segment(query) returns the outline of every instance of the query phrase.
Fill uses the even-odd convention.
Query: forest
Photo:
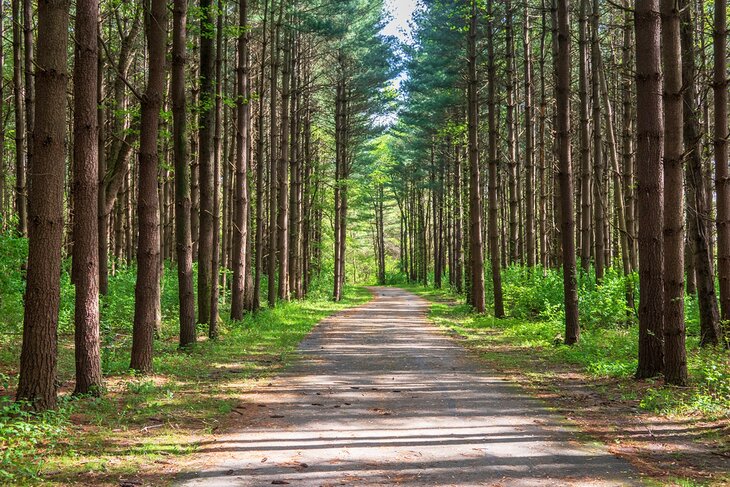
[[[416,319],[434,325],[497,374],[548,403],[608,447],[606,473],[601,479],[629,486],[633,475],[676,486],[730,483],[730,193],[727,0],[141,0],[0,0],[0,484],[166,485],[188,471],[210,437],[259,424],[247,394],[312,377],[326,380],[306,360],[310,340],[343,350],[326,356],[342,374],[342,387],[358,391],[369,360],[405,380],[407,373],[388,362],[394,353],[421,365],[419,387],[440,388],[427,359],[409,355],[432,338],[412,331]],[[397,480],[371,472],[352,481],[356,485],[445,485],[444,478]],[[240,465],[241,485],[304,484],[271,469],[262,480]],[[323,452],[304,463],[280,460],[279,467],[310,475],[327,462]],[[358,408],[360,417],[407,414],[407,403]],[[476,396],[483,395],[471,365],[461,369]],[[434,355],[461,365],[462,356],[434,346]],[[269,420],[289,417],[265,397]],[[636,425],[648,439],[640,441],[627,432]],[[370,349],[362,365],[351,349]],[[587,485],[580,460],[575,485]],[[520,408],[530,400],[504,392]],[[314,483],[334,480],[317,470]],[[433,416],[451,414],[431,404]],[[576,397],[571,386],[593,391]]]

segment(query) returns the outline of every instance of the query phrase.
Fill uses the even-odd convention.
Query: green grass
[[[178,349],[177,289],[175,269],[166,269],[162,295],[163,329],[155,344],[154,375],[138,376],[129,370],[135,269],[122,269],[110,279],[110,293],[102,301],[102,364],[108,392],[100,398],[71,396],[74,368],[72,322],[73,290],[64,272],[59,330],[59,379],[62,383],[60,405],[56,411],[36,414],[25,411],[12,400],[16,385],[22,323],[22,300],[17,295],[23,289],[20,263],[24,258],[24,240],[4,239],[1,243],[0,268],[0,339],[0,483],[106,483],[118,486],[120,476],[133,475],[160,468],[177,457],[195,452],[197,438],[223,427],[227,416],[240,403],[243,393],[268,379],[290,362],[301,339],[322,319],[336,312],[369,301],[370,293],[362,287],[347,287],[343,302],[332,303],[327,283],[315,283],[309,299],[281,304],[274,309],[264,308],[238,322],[227,321],[228,306],[222,306],[221,336],[213,342],[204,338],[207,330],[200,326],[198,343],[183,350]]]
[[[562,305],[555,302],[555,296],[562,298],[560,286],[562,281],[550,275],[533,287],[534,277],[520,282],[514,269],[508,269],[506,273],[505,294],[508,318],[496,320],[491,314],[477,315],[466,305],[455,302],[459,297],[449,290],[437,290],[414,286],[407,287],[432,301],[431,319],[443,327],[451,329],[464,337],[492,360],[509,367],[518,367],[529,373],[541,373],[530,370],[536,360],[573,366],[592,377],[607,377],[630,380],[636,370],[638,349],[638,325],[625,323],[626,307],[623,297],[624,283],[610,276],[603,287],[584,286],[579,296],[580,300],[582,329],[580,343],[571,347],[562,343],[564,329]],[[685,388],[666,386],[659,381],[646,388],[638,399],[641,408],[666,415],[689,415],[709,420],[725,418],[730,414],[730,358],[725,348],[699,348],[699,332],[696,314],[696,303],[688,298],[687,349],[690,386]],[[595,309],[600,307],[604,303],[601,314],[595,316]],[[542,301],[545,306],[534,305]],[[514,353],[504,353],[507,348]]]

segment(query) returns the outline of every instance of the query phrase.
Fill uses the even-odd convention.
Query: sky
[[[386,9],[393,17],[383,30],[384,34],[398,37],[403,42],[408,42],[410,34],[409,20],[411,19],[412,15],[416,8],[417,0],[385,0]]]

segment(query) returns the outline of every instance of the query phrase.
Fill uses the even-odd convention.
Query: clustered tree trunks
[[[687,383],[684,296],[696,294],[700,312],[700,343],[709,346],[723,342],[721,319],[730,303],[730,236],[730,172],[727,161],[727,2],[718,1],[702,4],[693,0],[648,2],[562,1],[494,2],[486,0],[455,7],[432,1],[416,22],[416,43],[408,58],[407,105],[395,128],[405,141],[395,149],[406,153],[396,167],[400,182],[392,185],[401,216],[401,268],[411,281],[440,283],[442,273],[478,312],[491,303],[496,317],[505,315],[500,276],[506,267],[523,268],[529,277],[535,267],[563,267],[567,344],[579,341],[578,280],[601,286],[607,274],[617,271],[625,277],[627,325],[638,317],[640,332],[638,378],[664,375],[665,381],[680,385]],[[441,200],[438,173],[442,172],[449,197]],[[714,17],[712,32],[702,28],[706,11]],[[468,178],[462,179],[461,156],[467,161]],[[459,265],[462,254],[467,264],[464,278]],[[641,293],[638,312],[633,295]],[[719,284],[719,301],[715,288],[716,268]],[[436,214],[445,213],[445,228]],[[570,47],[573,38],[578,40],[577,50]],[[442,267],[441,249],[448,255]],[[462,232],[461,218],[468,222]]]

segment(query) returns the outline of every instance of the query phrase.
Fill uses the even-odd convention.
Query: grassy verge
[[[638,338],[638,327],[620,324],[583,327],[580,343],[570,348],[562,344],[563,325],[560,312],[551,316],[494,318],[490,315],[477,315],[455,295],[449,291],[413,286],[401,286],[431,301],[430,319],[448,332],[461,338],[466,346],[474,350],[494,370],[505,375],[545,401],[548,406],[580,426],[584,431],[606,443],[614,453],[627,457],[644,473],[659,480],[657,485],[726,485],[730,480],[727,464],[730,453],[730,362],[725,349],[700,349],[694,334],[688,338],[688,362],[691,384],[685,388],[667,386],[659,379],[652,381],[635,381],[632,376],[635,370]]]
[[[134,275],[130,269],[112,278],[110,294],[103,302],[103,362],[107,391],[101,398],[71,398],[73,371],[73,339],[63,303],[59,341],[59,379],[61,383],[61,405],[58,410],[37,415],[22,411],[12,400],[16,384],[20,338],[16,333],[0,336],[0,484],[26,483],[97,484],[119,485],[136,474],[172,471],[174,462],[181,456],[195,452],[196,441],[224,426],[226,419],[245,393],[287,365],[301,339],[322,319],[336,312],[366,302],[371,295],[365,288],[347,288],[343,302],[333,304],[325,292],[315,293],[307,300],[285,303],[274,309],[263,309],[239,322],[223,321],[220,339],[211,341],[202,338],[196,345],[181,351],[177,345],[177,314],[174,272],[166,272],[163,294],[163,331],[155,344],[154,375],[137,376],[128,370],[131,341],[131,318]],[[68,296],[69,288],[65,283],[64,303],[73,302]]]

